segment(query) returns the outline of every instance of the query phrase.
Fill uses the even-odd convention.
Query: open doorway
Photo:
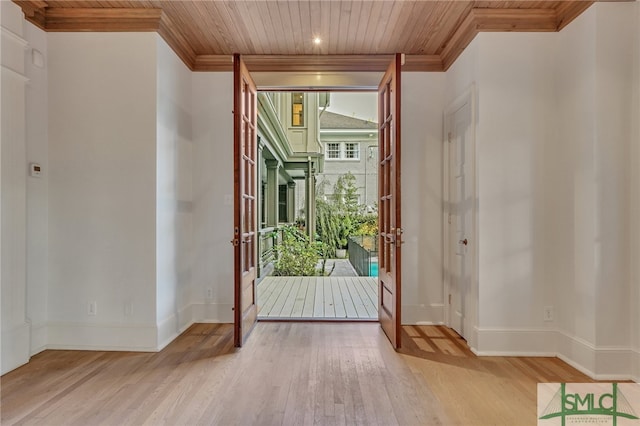
[[[257,86],[241,55],[235,53],[234,58],[234,226],[232,243],[234,247],[234,344],[240,348],[249,336],[257,321],[258,313],[258,247],[260,238],[258,216],[260,196],[257,183],[259,172],[258,113],[259,107]],[[404,60],[400,53],[391,58],[385,73],[377,86],[379,155],[378,164],[378,197],[379,203],[378,238],[379,244],[378,281],[378,321],[394,348],[401,347],[401,284],[403,231],[401,222],[401,67]],[[312,170],[314,162],[312,154],[305,157],[307,173],[305,181],[307,192],[315,191],[315,178]],[[295,115],[300,115],[300,107],[294,105],[292,98],[290,103],[280,107],[285,117],[294,125]],[[315,231],[315,215],[307,214],[308,221],[305,225],[307,236]],[[314,203],[315,197],[308,196],[306,204]],[[322,156],[318,153],[315,163],[319,163]],[[316,88],[314,93],[321,93],[322,89]],[[323,75],[314,75],[321,80]],[[310,85],[307,90],[318,86]],[[309,213],[315,209],[306,209]],[[262,100],[269,100],[263,95]]]
[[[377,93],[372,91],[344,92],[265,91],[258,94],[258,222],[259,226],[257,299],[259,319],[280,320],[378,320],[377,248],[378,244],[378,126]]]

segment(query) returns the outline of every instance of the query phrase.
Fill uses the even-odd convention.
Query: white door
[[[472,171],[473,158],[471,150],[472,146],[471,104],[470,99],[457,108],[447,116],[448,157],[449,215],[448,219],[449,227],[449,265],[448,269],[449,273],[448,320],[449,326],[465,338],[465,329],[466,301],[471,300],[469,296],[472,270],[472,257],[469,250],[473,247],[473,215],[475,198],[474,183]]]

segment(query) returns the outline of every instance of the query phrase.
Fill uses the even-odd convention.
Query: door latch
[[[405,231],[401,228],[396,228],[395,231],[396,237],[395,239],[398,246],[405,243],[406,242],[402,239],[402,235],[404,232]]]

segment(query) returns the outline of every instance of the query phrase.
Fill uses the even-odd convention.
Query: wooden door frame
[[[471,348],[477,347],[478,301],[479,292],[478,283],[478,201],[478,189],[476,135],[476,90],[475,83],[473,83],[445,109],[443,120],[443,185],[442,189],[443,199],[442,211],[443,235],[443,301],[444,309],[443,313],[445,326],[451,327],[451,309],[448,299],[452,285],[449,273],[453,259],[451,243],[451,226],[449,222],[449,216],[452,212],[450,201],[450,164],[452,152],[448,138],[448,133],[452,123],[451,119],[454,113],[468,103],[470,107],[471,118],[470,122],[471,130],[470,134],[471,154],[468,158],[470,162],[469,176],[472,180],[472,192],[471,197],[476,201],[472,203],[472,229],[470,233],[470,239],[466,256],[470,256],[471,260],[470,288],[472,297],[470,308],[465,309],[465,336]]]

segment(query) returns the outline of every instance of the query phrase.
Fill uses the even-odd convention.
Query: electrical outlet
[[[206,289],[206,298],[209,299],[213,299],[213,289],[210,287]]]
[[[87,312],[89,316],[96,316],[97,314],[97,302],[95,301],[91,301],[89,302],[88,303],[88,310]]]
[[[550,322],[548,321],[553,321],[553,306],[545,306],[544,308],[543,317],[544,321]]]

